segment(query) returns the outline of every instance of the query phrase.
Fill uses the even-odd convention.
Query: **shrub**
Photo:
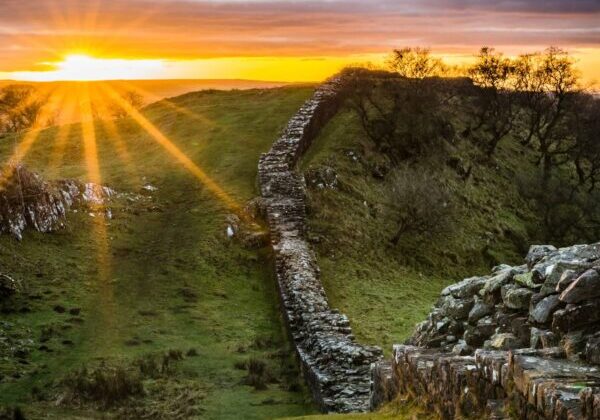
[[[526,175],[522,175],[517,178],[517,182],[520,193],[524,198],[528,199],[536,212],[540,222],[537,231],[532,233],[536,240],[560,245],[564,245],[583,241],[588,242],[596,241],[600,233],[600,210],[597,204],[600,200],[600,192],[596,190],[590,191],[575,185],[571,185],[558,177],[547,179],[541,170]]]
[[[396,231],[390,241],[396,246],[401,238],[406,234],[425,235],[430,235],[441,232],[451,223],[451,214],[452,210],[451,197],[447,188],[431,174],[420,170],[415,170],[407,166],[394,172],[390,180],[392,184],[392,203],[396,209],[397,219],[397,226]]]

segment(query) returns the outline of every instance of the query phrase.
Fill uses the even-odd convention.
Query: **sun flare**
[[[89,81],[112,80],[141,79],[146,79],[159,78],[164,72],[164,60],[140,59],[106,58],[100,58],[84,54],[70,54],[65,56],[63,61],[43,63],[55,69],[43,72],[19,72],[16,79],[35,81]]]

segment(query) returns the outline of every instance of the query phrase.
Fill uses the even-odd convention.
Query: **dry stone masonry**
[[[420,324],[406,345],[394,345],[392,362],[375,364],[372,373],[372,406],[376,407],[400,394],[412,396],[448,419],[464,416],[493,418],[552,419],[600,419],[600,243],[556,249],[552,246],[532,246],[526,258],[526,264],[514,267],[504,265],[496,267],[489,276],[469,278],[445,288],[427,320]]]
[[[7,172],[11,175],[5,178],[0,192],[0,233],[8,233],[20,240],[25,229],[30,228],[42,232],[49,232],[63,227],[66,213],[71,207],[80,205],[97,206],[115,193],[111,189],[90,183],[83,183],[71,179],[50,182],[46,181],[38,174],[29,170],[22,165],[18,165]]]
[[[311,99],[307,101],[290,121],[280,138],[276,141],[269,152],[261,156],[259,164],[259,180],[264,209],[269,226],[274,253],[278,285],[285,319],[304,373],[315,400],[324,412],[342,412],[365,411],[369,409],[369,379],[370,365],[381,358],[382,353],[379,348],[364,346],[355,342],[347,317],[330,307],[319,277],[319,269],[306,237],[306,203],[304,178],[295,169],[297,162],[319,131],[337,111],[344,98],[344,78],[340,76],[332,79],[317,89]]]

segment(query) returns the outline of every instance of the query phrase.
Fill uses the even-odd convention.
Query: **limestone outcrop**
[[[63,227],[66,214],[71,207],[78,206],[100,206],[115,193],[111,189],[90,183],[82,183],[78,181],[69,179],[56,181],[46,181],[38,174],[29,170],[21,164],[7,170],[3,178],[2,187],[0,191],[0,233],[10,234],[20,240],[25,229],[30,228],[42,232],[50,232]]]
[[[443,419],[477,414],[491,418],[509,418],[510,413],[524,419],[600,419],[600,243],[588,245],[579,245],[558,249],[552,246],[532,246],[522,266],[496,266],[490,275],[469,278],[445,288],[427,320],[418,325],[414,334],[405,345],[394,345],[392,362],[375,365],[372,372],[373,384],[372,403],[373,407],[390,400],[398,393],[411,395],[438,412]]]
[[[324,412],[340,412],[367,411],[369,407],[369,379],[370,365],[382,357],[380,348],[360,345],[355,341],[347,317],[330,307],[319,277],[319,269],[306,237],[306,188],[304,178],[295,170],[296,163],[319,131],[337,111],[344,98],[344,76],[339,76],[320,86],[313,95],[292,118],[281,136],[274,144],[269,152],[261,156],[258,173],[261,195],[274,253],[277,279],[284,316],[304,374],[315,400]]]

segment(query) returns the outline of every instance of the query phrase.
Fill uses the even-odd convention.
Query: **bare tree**
[[[441,75],[444,71],[444,64],[439,58],[432,57],[429,49],[416,47],[416,48],[407,47],[394,50],[388,59],[387,64],[391,71],[398,73],[401,77],[420,79],[428,77],[437,76]]]
[[[495,151],[500,141],[510,133],[514,126],[518,117],[518,111],[516,105],[516,90],[515,67],[511,60],[505,57],[500,53],[496,53],[493,48],[483,47],[477,57],[477,62],[470,68],[468,73],[473,81],[480,89],[475,90],[475,101],[472,111],[475,117],[475,125],[471,131],[477,135],[479,144],[487,156],[491,157]]]
[[[436,151],[443,151],[445,142],[450,141],[454,136],[454,130],[444,104],[444,84],[428,80],[405,79],[396,77],[368,77],[360,76],[355,79],[351,90],[350,103],[360,119],[362,127],[367,135],[375,144],[380,152],[387,154],[396,164],[403,160],[431,154]]]
[[[397,212],[397,226],[396,231],[390,241],[396,246],[404,235],[410,234],[421,235],[432,235],[446,229],[450,223],[452,210],[451,195],[445,186],[437,179],[429,173],[405,167],[395,172],[391,178],[392,186],[392,202]]]
[[[538,159],[536,163],[541,166],[544,179],[548,180],[551,176],[553,167],[567,162],[570,145],[568,128],[565,124],[569,110],[578,91],[578,75],[574,68],[574,62],[565,51],[552,46],[542,54],[531,54],[520,56],[516,62],[515,70],[525,117],[525,134],[522,139],[524,144],[532,144],[538,153]]]
[[[581,94],[576,97],[575,103],[570,114],[570,122],[569,126],[575,140],[571,155],[576,170],[579,186],[587,186],[589,192],[593,191],[600,180],[600,98],[596,98],[589,94]]]

